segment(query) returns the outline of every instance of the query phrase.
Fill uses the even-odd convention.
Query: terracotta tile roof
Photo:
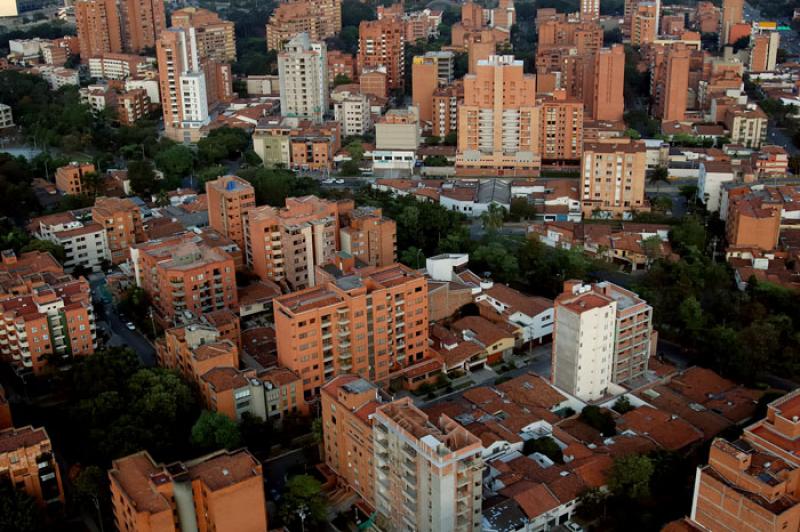
[[[565,504],[576,499],[584,492],[588,489],[587,485],[579,475],[575,474],[569,474],[560,477],[553,481],[547,484],[547,486],[553,494],[557,497],[561,504]]]
[[[156,513],[170,510],[170,505],[166,498],[155,489],[153,483],[164,483],[172,480],[164,470],[162,466],[157,465],[146,451],[138,453],[113,461],[110,473],[111,478],[119,484],[125,494],[135,503],[137,511]],[[152,477],[160,473],[156,479]]]
[[[421,364],[417,364],[403,371],[403,376],[408,379],[410,379],[430,373],[441,371],[443,366],[442,362],[438,360],[428,360]]]
[[[271,368],[257,375],[259,380],[269,382],[278,387],[287,385],[300,380],[300,377],[293,371],[287,368],[279,367]]]
[[[519,505],[525,514],[532,519],[542,514],[559,506],[560,504],[557,498],[542,484],[533,484],[521,492],[516,494],[513,498]]]
[[[524,374],[498,385],[497,388],[501,391],[511,400],[520,405],[531,407],[536,407],[550,410],[565,401],[567,398],[543,378],[533,373]]]
[[[693,426],[680,418],[675,418],[670,414],[645,405],[624,414],[618,424],[620,430],[630,429],[641,435],[649,437],[665,449],[672,451],[683,449],[702,440],[703,434]]]
[[[231,452],[221,451],[214,455],[203,457],[191,462],[186,463],[190,478],[201,480],[210,491],[222,490],[251,478],[260,478],[263,474],[258,470],[259,462],[245,449]]]
[[[581,442],[589,444],[587,443],[601,444],[603,439],[603,438],[600,432],[581,421],[576,417],[566,419],[558,423],[558,427],[566,432]]]
[[[734,382],[724,378],[713,371],[705,368],[696,367],[692,367],[673,377],[669,382],[668,386],[692,400],[699,403],[703,403],[711,399],[710,395],[715,395],[733,389],[736,385]]]
[[[552,300],[543,297],[535,296],[528,296],[501,283],[494,283],[493,287],[485,291],[490,297],[511,307],[511,312],[518,311],[528,316],[535,316],[549,309],[553,309],[554,303]]]
[[[484,318],[479,316],[467,316],[451,324],[453,328],[461,332],[467,330],[472,331],[478,341],[488,348],[490,346],[505,339],[509,339],[513,340],[513,335]]]
[[[485,353],[484,348],[475,342],[469,341],[462,341],[455,348],[450,350],[444,349],[440,349],[434,350],[444,361],[446,368],[453,368],[475,357]]]
[[[0,452],[11,452],[22,448],[29,447],[42,443],[49,440],[46,430],[42,427],[36,428],[29,426],[17,428],[10,427],[4,430],[0,431]]]
[[[606,485],[608,475],[613,465],[613,460],[610,455],[598,453],[589,458],[582,461],[572,466],[572,470],[580,477],[588,488],[599,488]]]
[[[244,387],[248,384],[248,380],[240,370],[230,367],[218,367],[210,370],[201,376],[201,380],[209,384],[217,392],[226,391]]]

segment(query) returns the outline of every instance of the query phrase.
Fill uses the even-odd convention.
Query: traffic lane
[[[144,365],[150,367],[155,366],[155,351],[152,344],[142,335],[136,330],[132,331],[127,328],[126,322],[123,321],[110,304],[104,304],[105,316],[105,321],[111,327],[112,335],[109,345],[117,345],[131,348],[137,354]]]

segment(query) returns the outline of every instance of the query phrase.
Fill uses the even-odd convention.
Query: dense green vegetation
[[[13,39],[30,39],[35,38],[50,39],[54,39],[62,37],[66,35],[75,35],[75,27],[60,20],[54,20],[19,29],[13,29],[9,31],[4,31],[0,30],[0,49],[7,50],[9,41]]]
[[[654,308],[654,325],[663,337],[679,343],[693,356],[696,363],[709,366],[738,381],[752,384],[769,372],[791,379],[800,377],[800,315],[796,310],[800,304],[800,294],[776,285],[749,280],[748,290],[741,292],[737,288],[729,265],[711,257],[713,249],[722,247],[719,223],[709,219],[708,227],[699,218],[689,217],[674,228],[671,235],[673,245],[682,257],[680,261],[657,260],[649,271],[637,284],[636,289]]]

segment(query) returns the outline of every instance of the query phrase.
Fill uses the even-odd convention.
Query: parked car
[[[127,328],[132,331],[136,329],[135,325],[131,322],[127,322],[126,325]]]

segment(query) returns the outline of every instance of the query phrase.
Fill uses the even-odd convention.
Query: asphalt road
[[[137,331],[130,331],[122,320],[113,305],[104,299],[102,289],[105,284],[105,277],[100,274],[92,274],[89,279],[95,309],[102,308],[102,315],[98,316],[98,325],[111,335],[107,345],[128,347],[136,352],[143,364],[150,367],[155,365],[155,351],[151,342]]]

